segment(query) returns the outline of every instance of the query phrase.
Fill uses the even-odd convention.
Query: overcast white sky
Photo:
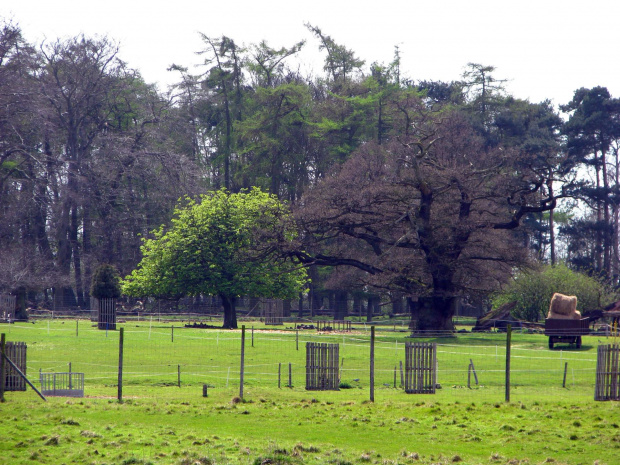
[[[369,64],[375,61],[387,63],[392,60],[396,44],[402,53],[402,74],[411,78],[449,81],[459,79],[467,62],[496,66],[496,77],[508,79],[507,88],[514,96],[536,102],[549,98],[556,105],[568,102],[578,87],[606,86],[615,97],[620,97],[620,71],[619,44],[620,2],[616,0],[592,0],[588,2],[568,0],[395,0],[391,2],[335,0],[314,0],[303,2],[284,0],[251,1],[247,0],[170,0],[108,0],[99,2],[67,0],[1,0],[0,17],[11,19],[20,26],[27,40],[37,43],[78,35],[107,35],[120,43],[122,57],[130,66],[139,70],[147,82],[158,83],[162,89],[175,80],[175,75],[165,70],[173,62],[190,68],[201,60],[194,54],[203,46],[198,31],[213,37],[227,35],[240,44],[252,44],[265,40],[273,47],[289,46],[302,39],[308,40],[301,70],[322,73],[322,58],[316,58],[318,43],[304,27],[305,21],[318,26],[327,34],[354,51]]]

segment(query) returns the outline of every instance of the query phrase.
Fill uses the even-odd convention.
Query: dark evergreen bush
[[[115,267],[109,264],[101,264],[95,271],[92,278],[91,295],[92,296],[98,299],[111,298],[118,298],[121,296],[120,277],[118,272]]]

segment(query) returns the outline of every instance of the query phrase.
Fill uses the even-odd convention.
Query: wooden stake
[[[477,385],[479,384],[474,364],[472,359],[470,359],[470,363],[471,369],[474,375],[475,383]]]
[[[117,396],[119,404],[123,402],[122,397],[122,386],[123,378],[122,380],[123,368],[123,357],[124,335],[124,328],[120,328],[119,341],[119,353],[118,376],[118,394]]]
[[[396,388],[397,378],[397,367],[395,364],[394,371],[394,376],[393,383],[393,387]]]
[[[243,400],[244,370],[244,363],[245,341],[245,325],[242,325],[241,344],[241,350],[240,373],[240,385],[239,398]]]
[[[375,333],[375,326],[372,326],[371,329],[370,352],[370,401],[374,403],[374,355]]]
[[[565,362],[565,365],[563,379],[563,388],[565,388],[566,384],[567,370],[568,362]]]
[[[511,340],[511,335],[512,329],[511,324],[507,325],[506,350],[506,362],[505,381],[505,401],[510,403],[510,374]]]
[[[292,385],[292,365],[289,361],[288,380],[288,387],[290,388],[294,387]]]
[[[5,390],[5,382],[6,378],[5,375],[5,360],[4,362],[6,343],[6,336],[3,332],[0,337],[0,402],[5,402],[4,394]]]

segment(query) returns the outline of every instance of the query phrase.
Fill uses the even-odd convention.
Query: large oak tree
[[[348,265],[366,271],[366,284],[385,289],[403,291],[410,296],[421,296],[426,304],[415,317],[418,331],[452,330],[453,301],[456,296],[495,289],[509,278],[514,267],[527,262],[527,250],[514,231],[527,213],[549,210],[556,204],[554,198],[541,195],[548,167],[545,161],[519,150],[500,147],[490,148],[472,129],[468,122],[457,113],[433,114],[420,107],[411,110],[410,133],[381,145],[370,143],[364,145],[307,196],[297,215],[312,242],[307,250],[317,252],[297,254],[303,261],[323,265]]]

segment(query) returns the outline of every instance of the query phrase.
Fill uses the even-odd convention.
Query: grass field
[[[617,464],[620,441],[620,406],[614,402],[593,402],[596,345],[613,341],[592,336],[585,337],[582,350],[561,347],[549,352],[544,335],[512,333],[511,402],[505,403],[505,334],[462,334],[457,338],[437,339],[438,381],[442,387],[433,395],[406,395],[400,387],[399,363],[403,360],[407,333],[384,329],[377,331],[375,403],[369,401],[369,332],[320,336],[311,331],[274,331],[257,323],[246,323],[244,397],[239,399],[240,331],[190,329],[149,322],[133,322],[124,324],[123,404],[117,402],[119,331],[98,331],[87,321],[53,321],[0,326],[9,341],[25,341],[28,345],[28,376],[37,386],[38,372],[74,370],[86,374],[85,398],[52,398],[44,403],[32,390],[6,393],[7,402],[0,404],[0,463],[169,464],[220,463],[286,463],[539,464]],[[339,342],[343,390],[327,392],[305,391],[305,342]],[[467,382],[470,359],[474,364],[479,383]],[[208,384],[209,397],[202,397],[202,384]],[[292,387],[287,387],[289,363],[291,367]]]

